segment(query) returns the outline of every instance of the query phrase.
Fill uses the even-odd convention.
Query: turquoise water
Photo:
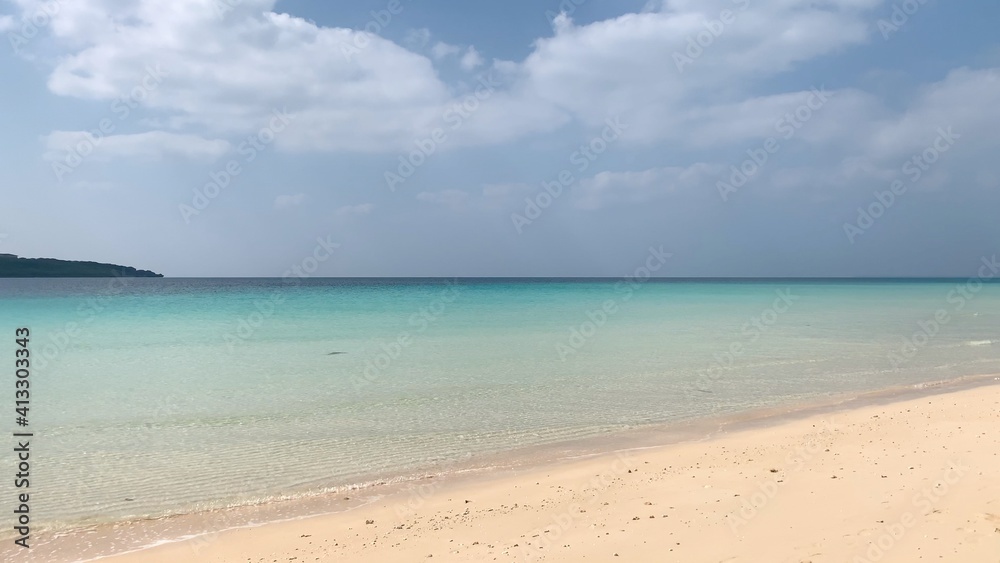
[[[16,326],[31,329],[31,404],[33,521],[55,527],[183,512],[305,494],[413,471],[429,464],[644,425],[790,403],[811,397],[948,379],[965,375],[1000,373],[1000,284],[966,285],[965,281],[909,282],[693,282],[409,280],[159,280],[0,280],[0,359],[13,366]],[[14,430],[13,392],[6,396],[7,428]],[[0,472],[13,475],[13,455],[0,456]],[[12,482],[4,478],[0,494],[13,495]]]

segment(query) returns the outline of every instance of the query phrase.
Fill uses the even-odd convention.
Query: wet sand
[[[387,492],[377,500],[333,514],[220,532],[101,560],[115,563],[195,561],[271,562],[276,561],[563,561],[804,562],[927,561],[1000,562],[1000,413],[1000,385],[919,389],[764,418],[720,430],[707,438],[659,446],[640,444],[634,437],[625,449],[517,469],[450,479],[430,478]]]

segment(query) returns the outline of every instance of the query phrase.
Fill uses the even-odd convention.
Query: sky
[[[973,276],[1000,248],[1000,41],[995,31],[1000,5],[994,1],[774,0],[485,0],[461,3],[429,0],[357,0],[350,2],[289,0],[0,0],[0,191],[0,253],[124,264],[173,276],[277,277],[298,266],[312,276],[628,276],[654,252],[671,255],[658,277]]]

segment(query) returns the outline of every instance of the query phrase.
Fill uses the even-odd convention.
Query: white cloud
[[[906,108],[892,111],[870,95],[850,90],[838,92],[829,110],[823,109],[823,117],[804,126],[798,140],[827,143],[830,149],[817,154],[827,157],[810,166],[785,165],[766,183],[767,187],[782,190],[806,187],[844,189],[886,184],[905,177],[902,168],[905,162],[929,149],[942,134],[946,143],[953,134],[954,151],[950,149],[940,158],[944,162],[963,157],[971,167],[977,157],[995,154],[1000,148],[1000,140],[994,132],[1000,127],[1000,68],[973,70],[963,68],[953,71],[940,81],[923,86]],[[949,164],[942,164],[922,175],[919,185],[920,189],[936,189],[945,187],[950,177]]]
[[[482,65],[484,63],[484,59],[474,47],[470,46],[460,60],[460,65],[463,70],[471,71]]]
[[[828,90],[822,86],[807,90],[752,97],[735,102],[702,107],[693,107],[680,119],[675,120],[678,126],[674,136],[690,146],[709,148],[730,143],[741,143],[773,137],[780,139],[794,137],[797,141],[824,142],[855,133],[859,124],[881,111],[875,98],[862,92],[850,89]]]
[[[63,56],[50,77],[49,86],[56,94],[109,100],[130,93],[148,65],[160,65],[168,75],[156,92],[141,102],[147,108],[173,115],[168,121],[174,129],[198,126],[220,134],[241,134],[261,128],[274,108],[286,108],[301,118],[275,140],[282,147],[303,150],[397,151],[435,126],[458,93],[440,80],[432,61],[378,36],[362,35],[368,46],[345,58],[339,47],[360,40],[361,31],[320,26],[300,18],[273,12],[275,0],[244,0],[220,18],[214,0],[143,0],[125,3],[118,0],[94,0],[70,4],[54,16],[50,29],[70,51]],[[733,3],[726,1],[697,2],[676,0],[664,4],[662,10],[628,15],[583,26],[561,17],[552,37],[538,40],[532,53],[521,63],[498,63],[494,69],[511,79],[475,116],[450,146],[501,142],[562,126],[572,116],[594,127],[610,116],[634,110],[636,127],[630,134],[637,142],[676,134],[678,116],[689,104],[705,105],[700,96],[724,83],[754,82],[800,62],[867,39],[868,13],[879,0],[831,0],[810,9],[782,0],[762,0],[739,16],[682,76],[672,69],[671,53],[685,48],[686,38],[703,30],[702,23]],[[479,51],[439,42],[430,50],[436,58],[461,55],[460,65],[468,71],[485,64]],[[416,30],[407,35],[411,44],[430,40],[430,31]],[[20,0],[26,13],[40,0]]]
[[[582,180],[573,190],[575,204],[581,209],[596,209],[612,204],[635,204],[650,201],[675,192],[701,188],[715,189],[714,183],[722,172],[722,167],[702,163],[698,163],[688,167],[669,167],[657,168],[636,172],[601,172],[590,178]]]
[[[167,76],[153,94],[140,101],[144,108],[171,115],[169,122],[174,129],[196,127],[218,134],[245,135],[267,125],[272,110],[285,108],[298,119],[274,140],[278,145],[309,150],[393,150],[413,140],[440,112],[449,95],[447,87],[439,80],[430,61],[385,39],[344,28],[320,27],[303,19],[272,12],[274,0],[246,0],[238,4],[221,19],[214,0],[144,0],[124,3],[117,0],[95,0],[84,3],[68,3],[47,29],[72,50],[60,58],[49,79],[49,88],[59,95],[108,100],[128,95],[143,78],[147,65],[159,66]],[[368,43],[349,58],[342,54],[341,46],[361,40]]]
[[[340,216],[353,215],[369,215],[374,209],[376,205],[369,203],[361,204],[349,206],[344,206],[337,209],[335,213]]]
[[[416,50],[424,48],[429,44],[432,35],[429,29],[425,28],[408,30],[404,38],[404,43],[408,48]]]
[[[466,71],[471,71],[483,65],[485,61],[481,54],[473,46],[463,47],[442,42],[437,42],[431,49],[431,53],[435,60],[440,60],[451,57],[458,57],[459,66]]]
[[[306,195],[302,193],[291,195],[280,195],[275,198],[274,205],[275,209],[282,209],[301,205],[306,199]]]
[[[790,140],[777,132],[775,124],[787,124],[787,114],[807,102],[811,92],[767,96],[692,111],[687,115],[692,125],[683,141],[688,145],[707,149],[734,146],[733,161],[713,163],[711,169],[722,169],[706,183],[714,189],[715,181],[726,178],[730,167],[749,157],[745,150],[761,148],[763,139],[774,136],[778,141],[777,164],[766,163],[754,181],[754,191],[763,194],[780,194],[798,190],[821,195],[850,190],[869,191],[875,187],[882,189],[895,180],[907,180],[902,166],[937,143],[953,142],[955,148],[940,156],[943,163],[922,175],[917,190],[945,189],[958,170],[975,166],[976,158],[1000,151],[1000,139],[994,133],[1000,126],[1000,68],[973,70],[962,68],[950,72],[943,80],[922,87],[904,109],[890,109],[873,95],[853,89],[830,91],[830,101],[811,114]],[[582,207],[598,207],[614,201],[640,201],[651,192],[647,189],[658,176],[645,173],[605,173],[583,182],[578,190]],[[782,153],[796,150],[795,145],[805,145],[810,155],[808,164]],[[947,164],[955,158],[965,159],[965,164]],[[975,168],[966,170],[975,176]]]
[[[16,21],[13,16],[9,15],[0,15],[0,32],[5,32],[14,29],[16,25]]]
[[[799,3],[777,0],[763,0],[736,14],[736,20],[724,28],[718,38],[680,72],[674,65],[674,53],[685,54],[689,39],[704,31],[704,21],[717,19],[722,9],[734,9],[732,1],[667,1],[661,11],[627,15],[578,27],[566,18],[556,21],[555,36],[537,41],[534,52],[522,63],[520,88],[571,113],[586,123],[597,126],[609,116],[629,114],[638,125],[630,134],[632,140],[650,140],[673,135],[681,115],[690,108],[728,102],[724,95],[739,100],[753,84],[811,58],[868,40],[869,8],[882,3],[878,0],[832,0],[805,10]]]
[[[673,54],[684,54],[690,40],[705,31],[704,22],[718,18],[721,10],[735,8],[729,0],[694,1],[678,0],[663,3],[660,10],[631,14],[578,27],[566,16],[555,19],[554,36],[537,40],[531,54],[521,63],[501,63],[511,85],[494,97],[461,132],[465,143],[498,142],[533,133],[550,131],[574,119],[592,128],[600,128],[608,117],[619,116],[632,126],[623,141],[627,143],[648,144],[665,140],[710,146],[717,140],[732,141],[728,131],[737,127],[737,134],[748,137],[774,125],[782,112],[797,105],[809,91],[767,92],[767,80],[804,62],[870,40],[871,9],[884,0],[834,0],[809,6],[783,0],[759,0],[743,12],[681,72],[675,67]],[[843,126],[831,119],[826,127]],[[749,96],[750,90],[764,93]]]
[[[53,161],[63,160],[71,153],[81,157],[104,161],[116,158],[139,158],[158,160],[166,156],[178,156],[191,159],[214,160],[228,152],[231,146],[227,141],[206,139],[195,135],[176,134],[159,131],[131,134],[110,135],[103,137],[96,137],[87,131],[55,131],[44,137],[47,150],[45,157]]]
[[[599,129],[608,117],[618,115],[630,126],[623,143],[675,142],[697,149],[744,142],[772,133],[779,116],[802,103],[810,90],[768,91],[767,80],[814,58],[866,42],[872,37],[873,10],[886,0],[827,0],[809,5],[785,0],[755,0],[746,11],[730,0],[668,0],[645,11],[578,26],[568,17],[556,18],[552,36],[537,40],[526,60],[486,63],[477,49],[435,42],[429,58],[382,38],[344,28],[328,27],[274,11],[276,0],[243,0],[221,18],[215,0],[95,0],[65,4],[46,29],[65,50],[49,77],[49,89],[60,95],[106,100],[129,95],[153,65],[164,69],[164,81],[139,103],[156,117],[136,120],[162,130],[109,140],[111,154],[146,156],[162,153],[215,156],[229,146],[184,133],[196,131],[235,139],[266,126],[273,110],[285,108],[297,118],[274,142],[286,150],[393,152],[412,149],[412,142],[441,124],[445,110],[468,94],[469,87],[442,82],[433,58],[458,57],[460,67],[498,78],[496,89],[441,149],[506,142],[555,130],[574,121]],[[947,118],[984,130],[991,121],[975,122],[975,116],[996,107],[996,71],[963,70],[925,91],[906,115],[896,115],[873,96],[857,90],[844,90],[796,135],[796,142],[865,144],[875,155],[891,155],[924,142],[920,126]],[[736,6],[736,19],[680,72],[672,59],[723,10]],[[432,42],[429,29],[410,30],[404,43],[418,49]],[[347,58],[339,47],[363,38],[368,44]],[[24,14],[37,10],[44,0],[18,0]],[[984,97],[973,88],[986,88]]]
[[[443,42],[438,42],[432,47],[431,52],[436,59],[441,59],[449,56],[458,54],[461,50],[461,47],[455,45],[451,45]]]
[[[977,70],[963,68],[952,71],[944,80],[924,86],[904,114],[894,117],[882,117],[867,137],[866,150],[878,157],[894,157],[906,153],[925,149],[936,137],[938,128],[951,126],[966,141],[975,138],[979,141],[987,141],[989,146],[995,146],[996,132],[1000,124],[1000,69],[996,68]],[[964,142],[965,147],[973,143]]]

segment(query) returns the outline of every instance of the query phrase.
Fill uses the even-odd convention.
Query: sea
[[[632,430],[894,388],[1000,373],[1000,285],[977,280],[349,279],[171,279],[113,278],[105,279],[0,279],[0,361],[6,366],[0,408],[8,432],[30,432],[31,520],[35,530],[67,530],[111,522],[158,518],[352,490],[517,451],[596,437],[613,440]],[[30,397],[23,426],[15,406],[19,328],[28,329]],[[0,496],[15,499],[15,438],[0,457]]]

